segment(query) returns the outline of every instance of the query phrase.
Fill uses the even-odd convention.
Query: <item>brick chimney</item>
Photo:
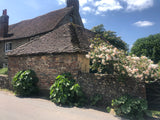
[[[8,33],[8,29],[9,17],[7,14],[7,9],[5,9],[5,11],[4,9],[1,17],[0,15],[0,37],[6,37]]]

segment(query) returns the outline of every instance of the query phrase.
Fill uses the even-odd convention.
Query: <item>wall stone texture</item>
[[[8,61],[9,69],[8,74],[9,72],[9,77],[10,81],[11,81],[15,74],[20,71],[30,69],[35,71],[39,80],[38,87],[41,89],[49,90],[50,86],[55,82],[55,78],[60,74],[67,72],[73,73],[71,74],[75,76],[77,75],[79,71],[84,72],[89,72],[89,61],[86,57],[85,59],[85,55],[81,54],[58,54],[56,55],[45,55],[29,56],[25,56],[9,57]]]
[[[7,64],[8,62],[8,57],[6,56],[5,47],[5,41],[0,41],[0,67],[3,67],[3,64]],[[6,41],[6,43],[9,42],[13,43],[12,44],[12,49],[14,49],[29,41],[31,40],[28,39],[22,39],[18,40],[10,40]]]
[[[95,94],[99,94],[102,95],[103,99],[100,103],[102,103],[99,105],[110,105],[112,99],[115,99],[125,94],[129,94],[129,95],[141,98],[146,98],[146,94],[145,83],[141,82],[141,83],[134,79],[130,78],[126,79],[125,82],[122,82],[118,81],[118,76],[108,75],[101,75],[90,73],[79,73],[77,78],[77,82],[82,88],[82,89],[85,93],[87,97],[91,97],[95,95]]]
[[[7,75],[0,75],[0,89],[9,89],[9,80]]]
[[[132,78],[127,78],[129,79],[123,80],[126,82],[122,82],[118,81],[118,76],[108,75],[101,75],[90,73],[89,72],[89,59],[85,59],[85,54],[80,54],[76,53],[70,54],[63,53],[65,54],[57,54],[26,56],[9,56],[9,72],[8,70],[9,75],[9,79],[10,83],[15,74],[21,70],[24,70],[31,69],[35,71],[39,80],[39,81],[38,85],[41,91],[46,91],[49,95],[49,89],[51,85],[55,82],[55,78],[60,74],[67,72],[69,72],[73,75],[76,80],[77,83],[81,86],[87,97],[92,97],[93,95],[98,94],[102,95],[103,99],[100,103],[100,105],[110,105],[112,99],[114,99],[121,96],[125,94],[130,94],[130,95],[142,98],[146,98],[146,94],[145,83],[141,82]]]

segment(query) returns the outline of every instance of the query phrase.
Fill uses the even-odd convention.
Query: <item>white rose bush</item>
[[[117,49],[117,48],[108,43],[103,41],[99,38],[94,38],[96,39],[92,40],[91,39],[90,52],[85,56],[91,60],[91,70],[94,71],[95,71],[100,74],[115,74],[119,75],[120,78],[129,77],[133,77],[142,81],[148,82],[152,82],[156,81],[160,79],[160,73],[158,64],[153,64],[153,61],[144,56],[138,57],[133,55],[131,56],[127,56],[125,52],[125,51]]]

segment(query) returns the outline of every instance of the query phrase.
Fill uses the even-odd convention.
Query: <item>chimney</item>
[[[7,14],[7,9],[5,9],[5,11],[4,9],[1,17],[0,15],[0,37],[6,37],[8,33],[8,29],[9,17]]]
[[[78,12],[79,10],[79,0],[66,0],[67,7],[71,7],[72,5]]]

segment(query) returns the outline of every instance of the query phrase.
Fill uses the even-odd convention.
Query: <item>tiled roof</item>
[[[56,29],[50,32],[23,45],[15,49],[7,54],[7,55],[12,56],[30,55],[33,54],[33,55],[38,54],[49,54],[60,53],[64,53],[83,52],[88,52],[89,50],[89,40],[90,38],[94,38],[95,34],[92,32],[80,26],[70,23],[63,25]]]
[[[73,7],[67,7],[65,8],[51,12],[47,14],[37,17],[33,19],[23,21],[16,24],[11,25],[9,26],[9,30],[8,34],[9,36],[4,38],[0,38],[0,41],[3,40],[17,39],[29,37],[44,33],[46,33],[54,29],[58,24],[67,14],[73,10]]]

